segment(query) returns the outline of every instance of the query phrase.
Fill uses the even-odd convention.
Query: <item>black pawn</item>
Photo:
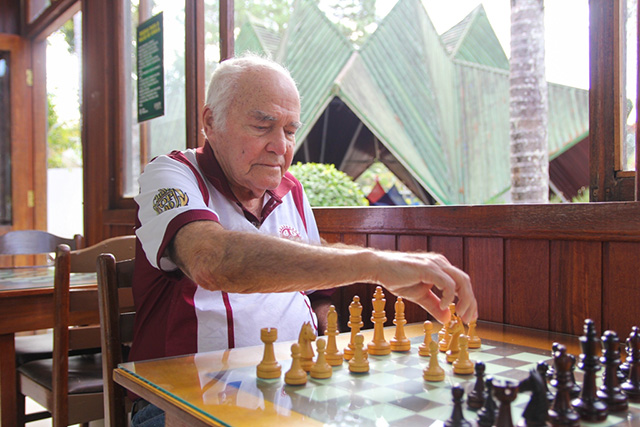
[[[619,384],[621,384],[627,380],[629,375],[629,368],[628,357],[627,357],[623,363],[621,363],[618,369],[617,374],[619,382]],[[629,352],[625,344],[622,349],[627,355],[630,353]]]
[[[485,380],[485,401],[482,408],[477,413],[478,417],[477,421],[479,427],[489,427],[493,426],[496,419],[497,413],[497,406],[493,398],[493,380],[489,375]]]
[[[636,402],[640,402],[640,328],[634,325],[627,341],[627,360],[629,364],[629,377],[621,386],[622,390],[627,396],[630,401]]]
[[[556,386],[555,373],[555,369],[552,364],[548,369],[547,374],[547,378],[548,382],[551,386],[555,388]],[[556,342],[555,341],[552,345],[552,349],[551,353],[552,359],[553,361],[553,356],[557,350],[560,344]]]
[[[570,371],[571,379],[573,385],[570,390],[570,394],[571,398],[577,398],[580,396],[581,392],[581,388],[580,386],[575,379],[575,375],[574,375],[576,364],[576,360],[573,354],[571,358],[572,362]]]
[[[518,384],[507,381],[502,381],[493,384],[494,393],[497,399],[500,403],[499,407],[498,418],[496,422],[496,427],[513,427],[511,408],[511,403],[516,399],[518,392]]]
[[[464,391],[460,385],[457,384],[452,387],[452,393],[453,409],[451,417],[443,423],[447,427],[471,427],[471,423],[465,419],[463,414],[462,403]]]
[[[597,334],[595,324],[591,319],[586,319],[584,327],[584,335],[579,338],[582,352],[579,358],[579,367],[584,373],[582,392],[580,396],[572,401],[572,405],[576,411],[580,414],[581,419],[588,421],[602,421],[606,419],[608,414],[608,409],[606,403],[601,400],[597,395],[596,377],[597,373],[600,369],[599,357],[596,353],[600,343]]]
[[[550,391],[547,383],[547,373],[549,369],[549,365],[544,361],[541,361],[537,363],[536,369],[543,381],[544,388],[548,402],[551,404],[555,397],[554,392]]]
[[[570,393],[573,386],[571,367],[575,364],[575,360],[573,356],[566,353],[566,349],[563,345],[558,344],[554,353],[554,359],[555,381],[557,392],[552,407],[548,412],[549,416],[549,420],[552,426],[567,426],[576,427],[580,425],[580,419],[579,415],[572,407],[570,403],[571,397]]]
[[[531,397],[525,409],[522,414],[523,420],[519,425],[530,427],[542,427],[547,425],[547,419],[549,406],[548,395],[548,390],[545,376],[546,368],[542,374],[537,368],[531,370],[529,377],[521,381],[518,386],[519,392],[531,392]]]
[[[475,361],[475,371],[476,381],[473,390],[469,394],[467,400],[467,404],[469,408],[475,410],[480,409],[483,405],[486,399],[485,395],[486,391],[485,392],[484,374],[486,367],[483,361]]]
[[[604,332],[602,339],[604,350],[603,354],[600,360],[604,367],[602,385],[597,392],[598,397],[608,404],[609,412],[627,411],[628,407],[628,400],[625,394],[623,394],[619,385],[619,380],[618,375],[620,362],[619,341],[616,332],[609,330]]]

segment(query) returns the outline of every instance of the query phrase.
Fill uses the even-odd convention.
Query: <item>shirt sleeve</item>
[[[139,206],[138,215],[140,226],[136,232],[149,263],[154,267],[166,271],[172,271],[178,268],[169,258],[164,256],[164,250],[179,228],[189,222],[199,220],[210,220],[219,221],[216,213],[207,206],[198,184],[198,179],[188,166],[167,156],[160,156],[148,164],[139,179],[140,192],[134,199]]]

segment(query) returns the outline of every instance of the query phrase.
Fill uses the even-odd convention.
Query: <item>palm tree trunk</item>
[[[511,0],[511,44],[510,77],[510,116],[511,172],[511,197],[513,203],[548,203],[548,151],[547,132],[548,110],[547,84],[545,75],[544,16],[543,0]]]

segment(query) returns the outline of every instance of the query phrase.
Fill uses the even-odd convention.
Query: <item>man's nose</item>
[[[278,155],[284,155],[286,152],[288,141],[286,136],[286,132],[284,130],[280,130],[273,133],[272,137],[267,147],[268,150]]]

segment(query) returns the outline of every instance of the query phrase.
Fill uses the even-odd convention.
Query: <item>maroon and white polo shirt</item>
[[[177,267],[165,254],[165,249],[179,228],[192,221],[203,220],[217,221],[227,229],[278,236],[319,245],[320,239],[314,217],[301,185],[293,176],[287,173],[277,189],[266,194],[263,210],[263,222],[256,227],[257,219],[242,209],[230,189],[227,181],[208,143],[196,150],[188,150],[158,157],[146,166],[140,180],[140,194],[134,198],[138,205],[137,232],[138,240],[134,288],[134,296],[137,310],[134,341],[129,360],[138,360],[260,344],[260,329],[264,327],[277,327],[279,341],[296,339],[303,323],[309,321],[317,325],[309,300],[304,293],[240,294],[206,290],[198,286],[180,272]]]

